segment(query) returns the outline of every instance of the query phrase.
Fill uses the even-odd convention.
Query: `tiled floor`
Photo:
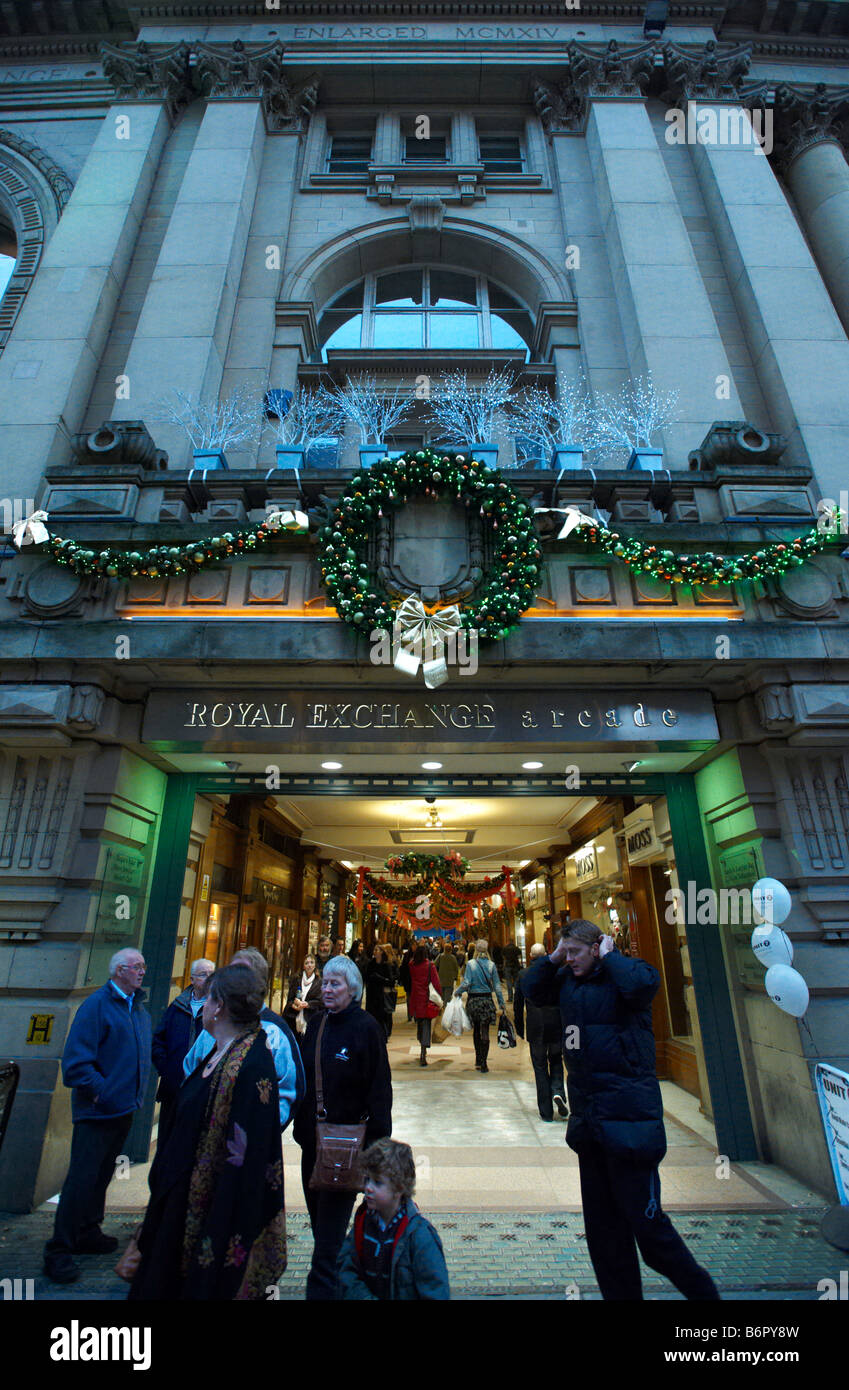
[[[411,1143],[417,1163],[417,1198],[427,1211],[581,1211],[577,1158],[565,1143],[565,1121],[543,1122],[538,1115],[533,1074],[526,1045],[504,1051],[491,1044],[488,1075],[476,1072],[470,1034],[431,1047],[428,1068],[420,1068],[414,1029],[400,1017],[388,1045],[393,1075],[393,1136]],[[719,1177],[713,1128],[700,1112],[697,1100],[670,1083],[662,1083],[669,1148],[660,1170],[664,1205],[669,1211],[772,1211],[794,1206],[822,1206],[825,1199],[768,1164],[733,1164],[727,1176]],[[140,1165],[110,1187],[108,1206],[113,1211],[139,1210],[147,1201],[147,1165]],[[300,1179],[300,1149],[287,1131],[284,1147],[287,1210],[306,1211]]]
[[[491,1046],[488,1075],[476,1072],[470,1037],[432,1047],[428,1068],[419,1067],[413,1028],[399,1020],[391,1040],[394,1135],[412,1144],[417,1163],[417,1200],[441,1231],[454,1299],[599,1298],[585,1246],[576,1157],[565,1145],[565,1121],[542,1122],[538,1117],[533,1076],[526,1046],[507,1051]],[[846,1259],[819,1237],[819,1221],[827,1202],[780,1170],[764,1164],[734,1164],[726,1177],[717,1177],[715,1135],[694,1098],[669,1083],[662,1083],[669,1149],[661,1168],[664,1204],[698,1259],[710,1269],[725,1297],[751,1299],[817,1299],[817,1280],[837,1276]],[[83,1279],[69,1289],[48,1284],[40,1275],[42,1246],[52,1223],[53,1207],[48,1203],[31,1216],[0,1218],[0,1257],[5,1275],[35,1278],[35,1298],[124,1299],[127,1289],[113,1274],[114,1257],[82,1257]],[[288,1133],[284,1140],[289,1263],[279,1291],[283,1300],[301,1299],[312,1246],[300,1181],[300,1151]],[[106,1228],[125,1241],[147,1201],[147,1165],[139,1165],[110,1187]],[[644,1268],[645,1295],[653,1300],[679,1297],[663,1279]]]

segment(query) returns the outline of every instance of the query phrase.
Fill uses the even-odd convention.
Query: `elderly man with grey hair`
[[[136,947],[130,947],[117,951],[110,961],[109,980],[81,1003],[71,1025],[62,1060],[63,1081],[72,1091],[73,1134],[69,1167],[58,1204],[53,1235],[44,1250],[44,1274],[54,1283],[70,1283],[80,1278],[73,1253],[107,1253],[117,1248],[117,1239],[102,1233],[106,1191],[135,1113],[144,1099],[150,1068],[151,1021],[143,1002],[144,957]]]
[[[162,1146],[170,1131],[176,1110],[177,1095],[183,1079],[183,1061],[203,1028],[201,1014],[209,980],[215,969],[214,961],[202,958],[191,963],[190,984],[168,1006],[153,1034],[152,1053],[153,1064],[160,1077],[157,1098],[160,1102],[160,1109],[157,1144]]]
[[[326,1012],[311,1019],[302,1043],[307,1090],[304,1102],[295,1118],[293,1134],[302,1151],[302,1180],[315,1245],[306,1287],[306,1300],[333,1300],[336,1292],[336,1264],[355,1202],[355,1192],[310,1187],[316,1156],[316,1121],[317,1115],[316,1058],[320,1057],[324,1111],[322,1118],[336,1124],[357,1124],[367,1117],[364,1147],[391,1134],[392,1087],[384,1028],[360,1006],[364,981],[356,964],[347,956],[333,957],[323,969],[321,993]]]

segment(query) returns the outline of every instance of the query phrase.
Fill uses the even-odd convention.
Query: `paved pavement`
[[[471,1041],[450,1039],[431,1050],[429,1067],[420,1069],[413,1030],[399,1019],[389,1046],[393,1072],[393,1133],[412,1145],[417,1165],[417,1200],[442,1235],[454,1299],[598,1299],[583,1231],[576,1156],[565,1145],[565,1123],[540,1121],[527,1049],[491,1050],[488,1076],[475,1071]],[[826,1277],[838,1280],[849,1259],[820,1238],[818,1224],[829,1201],[770,1164],[726,1164],[717,1153],[714,1130],[695,1099],[669,1083],[662,1083],[669,1149],[661,1169],[663,1203],[700,1262],[710,1270],[725,1298],[818,1300],[817,1284]],[[47,1203],[30,1216],[0,1216],[0,1279],[31,1279],[36,1300],[124,1299],[127,1287],[112,1273],[116,1257],[81,1256],[82,1280],[71,1286],[51,1286],[41,1275],[41,1250],[51,1228],[55,1207]],[[278,1294],[284,1300],[301,1299],[312,1247],[300,1181],[300,1151],[287,1133],[283,1142],[290,1260]],[[147,1164],[111,1184],[104,1227],[125,1243],[147,1204]],[[680,1297],[659,1275],[644,1269],[644,1289],[649,1300]]]
[[[444,1245],[453,1299],[599,1299],[588,1256],[582,1220],[578,1213],[456,1211],[434,1217]],[[676,1225],[700,1261],[708,1267],[725,1299],[818,1300],[817,1283],[827,1277],[837,1281],[848,1260],[818,1235],[822,1209],[806,1208],[768,1213],[701,1213],[676,1217]],[[41,1276],[41,1252],[52,1226],[52,1213],[43,1209],[29,1216],[0,1216],[0,1279],[33,1279],[32,1294],[36,1300],[122,1300],[128,1287],[113,1274],[115,1256],[79,1256],[83,1278],[72,1286],[53,1286]],[[294,1213],[288,1217],[289,1265],[279,1287],[281,1300],[301,1300],[312,1249],[306,1214]],[[644,1268],[644,1290],[648,1299],[680,1297],[660,1276]],[[105,1228],[126,1242],[138,1218],[125,1214],[106,1219]]]

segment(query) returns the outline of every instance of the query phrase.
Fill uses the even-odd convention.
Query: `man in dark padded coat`
[[[524,995],[539,1007],[558,1002],[564,1031],[563,1041],[570,1111],[566,1141],[578,1154],[584,1217],[589,1253],[604,1300],[638,1300],[643,1298],[637,1246],[646,1264],[668,1278],[690,1300],[716,1300],[720,1296],[709,1274],[697,1263],[661,1208],[658,1166],[666,1151],[661,1092],[656,1076],[650,1005],[659,985],[659,973],[645,961],[623,956],[592,922],[582,919],[565,924],[554,951],[531,966],[523,977]]]

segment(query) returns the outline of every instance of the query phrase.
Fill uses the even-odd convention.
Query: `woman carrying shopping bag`
[[[410,997],[410,1012],[417,1025],[417,1036],[420,1046],[420,1066],[427,1066],[427,1050],[431,1044],[432,1020],[439,1015],[441,1008],[441,990],[435,964],[429,959],[426,949],[423,945],[418,945],[410,962],[409,969],[411,982]]]
[[[496,1020],[496,1013],[491,994],[496,994],[500,1008],[504,1011],[504,1000],[497,971],[489,956],[488,942],[483,939],[476,941],[474,959],[467,962],[463,979],[455,989],[455,997],[468,994],[467,1012],[472,1022],[476,1061],[476,1069],[483,1073],[488,1072],[487,1060],[490,1041],[490,1027]]]

